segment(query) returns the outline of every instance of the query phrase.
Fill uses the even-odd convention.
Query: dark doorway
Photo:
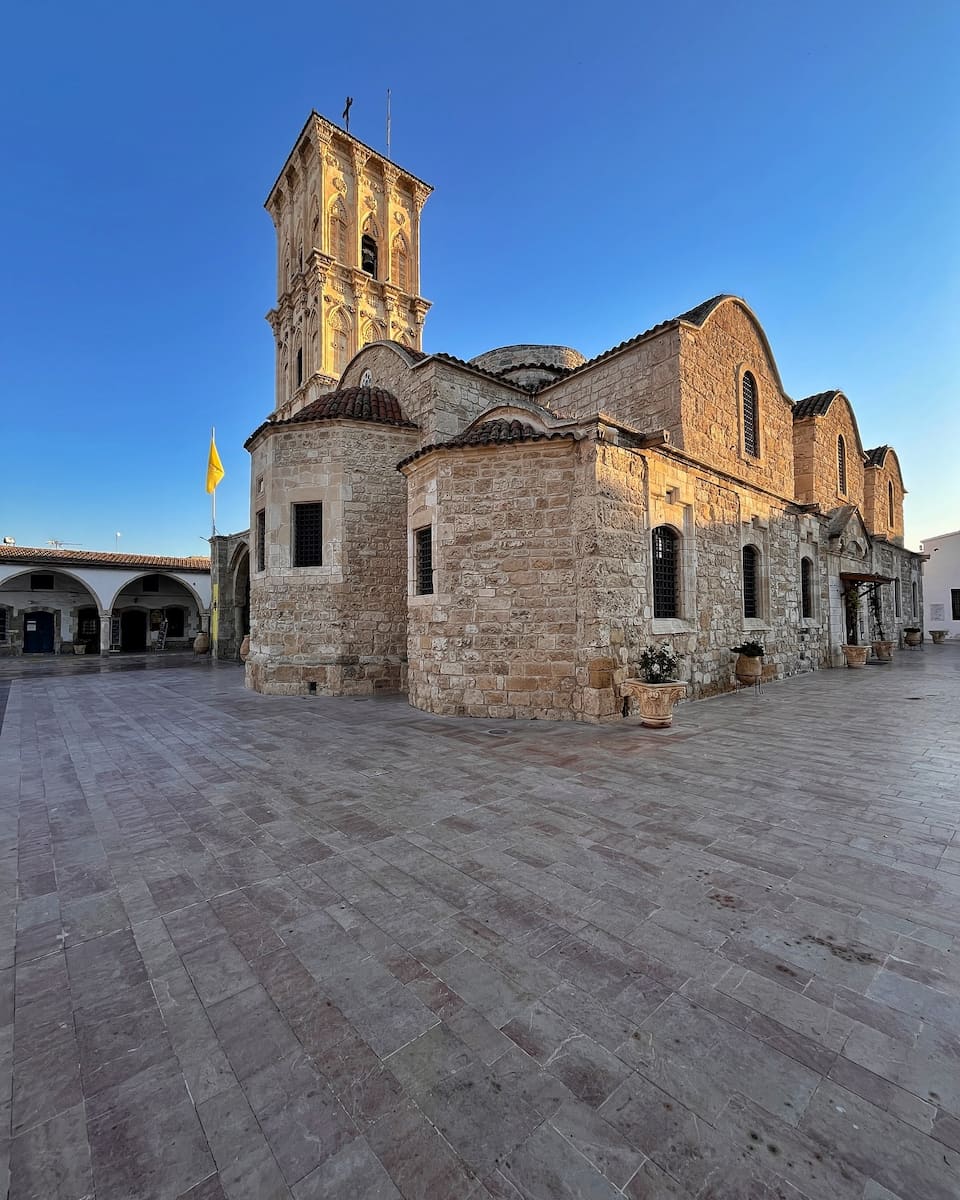
[[[27,612],[24,618],[24,653],[52,653],[54,649],[54,614],[47,612]]]
[[[145,610],[130,609],[121,614],[121,651],[142,651],[146,650],[147,630],[147,614]]]
[[[100,653],[100,625],[99,614],[96,608],[88,607],[79,610],[77,616],[77,631],[74,643],[85,645],[87,653]]]

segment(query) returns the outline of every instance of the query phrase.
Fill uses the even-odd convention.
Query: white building
[[[68,653],[81,646],[85,652],[140,651],[153,647],[165,622],[166,646],[184,649],[209,620],[211,601],[210,561],[205,557],[180,558],[73,550],[42,549],[5,545],[0,546],[0,654]]]
[[[929,557],[924,567],[924,593],[926,626],[928,630],[946,629],[948,638],[960,638],[960,530],[926,539],[921,544],[922,552]]]

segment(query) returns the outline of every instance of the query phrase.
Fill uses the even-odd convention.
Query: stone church
[[[836,389],[795,401],[787,394],[762,325],[744,299],[718,295],[588,360],[569,346],[523,344],[490,350],[467,361],[420,348],[427,303],[419,293],[420,218],[431,188],[315,113],[304,126],[265,204],[278,234],[278,300],[268,316],[276,341],[276,408],[245,442],[252,462],[250,535],[213,549],[222,621],[230,611],[250,626],[247,686],[265,693],[347,695],[399,690],[423,711],[488,718],[616,719],[626,712],[620,684],[635,674],[638,651],[654,640],[672,641],[693,698],[733,687],[733,647],[747,638],[764,642],[766,678],[843,664],[841,644],[897,638],[922,612],[920,556],[903,548],[903,477],[892,447],[863,448],[852,403]]]

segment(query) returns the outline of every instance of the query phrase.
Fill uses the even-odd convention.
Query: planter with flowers
[[[741,645],[731,648],[731,652],[738,654],[734,669],[737,680],[743,685],[758,685],[762,677],[763,661],[765,650],[763,644],[755,640],[745,640]]]
[[[635,698],[638,704],[642,725],[651,728],[665,728],[671,726],[673,718],[672,707],[686,696],[687,684],[676,679],[679,667],[680,657],[669,642],[665,641],[643,647],[637,660],[642,679],[626,679],[621,686],[623,694]]]

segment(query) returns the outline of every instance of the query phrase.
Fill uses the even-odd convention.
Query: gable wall
[[[796,468],[796,498],[798,503],[819,504],[825,512],[846,504],[855,505],[863,511],[865,466],[858,436],[850,410],[842,396],[836,396],[825,415],[810,417],[794,422],[793,439]],[[847,489],[843,494],[838,488],[837,447],[840,434],[845,438]]]

